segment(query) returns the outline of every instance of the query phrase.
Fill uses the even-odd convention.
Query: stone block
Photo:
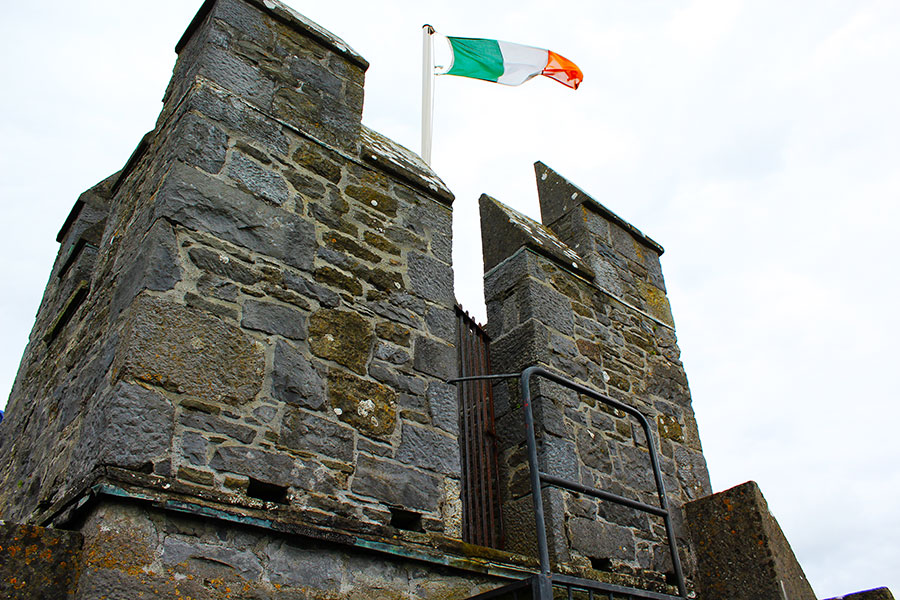
[[[294,471],[294,459],[287,454],[265,451],[258,448],[230,446],[224,446],[218,448],[209,464],[211,468],[221,472],[229,472],[254,478],[261,481],[277,485],[293,485],[299,482]]]
[[[252,285],[260,280],[260,275],[244,262],[222,251],[216,251],[205,247],[195,246],[190,249],[188,254],[192,262],[203,271],[246,285]]]
[[[627,487],[642,492],[655,492],[656,488],[649,452],[643,447],[637,447],[629,445],[619,445],[618,450],[619,459],[615,461],[615,468],[616,480],[620,482]]]
[[[541,467],[544,471],[555,476],[570,480],[579,481],[579,466],[575,444],[571,441],[553,436],[545,436],[540,442],[539,455]]]
[[[260,107],[265,108],[271,106],[275,90],[275,85],[271,80],[265,77],[257,67],[223,48],[210,45],[203,50],[199,72],[222,87]]]
[[[427,391],[427,397],[431,420],[433,425],[453,435],[459,435],[459,404],[456,385],[433,381],[428,384]]]
[[[268,44],[272,42],[274,37],[273,28],[263,12],[252,4],[239,0],[220,0],[212,9],[211,19],[223,22],[239,33],[242,39],[259,44]]]
[[[261,331],[269,334],[276,335],[295,340],[303,340],[307,338],[306,323],[306,314],[293,308],[274,303],[252,300],[247,300],[243,307],[241,324],[244,328]]]
[[[561,333],[571,336],[573,334],[574,320],[572,304],[569,298],[550,287],[534,281],[531,285],[524,286],[516,296],[519,306],[520,320],[523,322],[532,318],[537,320]]]
[[[40,600],[72,597],[79,574],[81,549],[83,540],[81,534],[77,532],[0,522],[0,596],[7,600]]]
[[[363,292],[363,286],[357,278],[349,276],[334,268],[327,266],[323,266],[316,269],[315,274],[316,281],[350,293],[352,296],[361,296]]]
[[[339,163],[332,160],[321,147],[312,143],[301,143],[301,146],[296,150],[292,156],[293,161],[299,165],[328,180],[333,183],[339,183],[342,177],[342,169]]]
[[[422,237],[430,240],[430,251],[436,258],[449,264],[452,260],[452,212],[446,208],[438,206],[428,201],[415,206],[410,213],[407,223],[407,227]]]
[[[336,293],[323,286],[316,284],[300,275],[287,270],[284,274],[284,284],[287,288],[319,302],[323,307],[332,308],[339,306],[341,302],[340,296]]]
[[[227,324],[200,311],[178,305],[161,298],[143,296],[135,302],[130,312],[113,367],[116,379],[133,379],[161,387],[172,392],[189,394],[205,400],[243,403],[253,398],[261,390],[265,364],[262,346],[250,338],[238,328]]]
[[[375,329],[376,335],[380,338],[394,343],[404,347],[410,347],[410,329],[390,322],[383,322],[376,325]]]
[[[167,218],[188,228],[207,232],[237,245],[282,261],[290,266],[309,271],[312,267],[317,245],[313,225],[294,214],[256,199],[251,195],[177,161],[167,175],[157,195],[153,216]]]
[[[496,372],[501,373],[521,372],[526,367],[537,364],[546,364],[548,360],[547,349],[549,342],[549,333],[544,325],[535,321],[529,321],[511,330],[503,331],[501,336],[493,337],[490,348],[492,369]]]
[[[358,201],[368,208],[373,209],[390,217],[396,217],[397,213],[398,203],[397,199],[370,186],[348,185],[345,190],[346,194],[350,197]]]
[[[281,124],[248,107],[238,99],[230,96],[227,93],[209,86],[195,87],[185,101],[187,108],[195,110],[204,116],[215,121],[225,129],[234,131],[256,142],[270,152],[282,156],[287,154],[289,145]]]
[[[277,172],[270,167],[264,167],[251,159],[235,150],[232,153],[226,173],[246,191],[275,205],[280,206],[289,200],[291,195],[286,182]]]
[[[455,303],[455,298],[453,284],[453,269],[448,265],[427,255],[411,251],[408,255],[408,274],[411,290],[424,299],[450,307]]]
[[[382,342],[378,342],[375,347],[374,356],[376,358],[398,366],[408,363],[410,357],[406,351],[390,344]]]
[[[194,465],[206,465],[208,461],[208,450],[210,445],[204,436],[193,432],[185,432],[182,437],[182,456]]]
[[[767,505],[756,483],[751,482],[685,504],[686,522],[698,564],[695,580],[700,598],[712,600],[782,600],[786,597],[792,600],[815,600],[815,596],[789,544]]]
[[[459,452],[459,446],[457,438],[449,436],[437,430],[404,422],[402,429],[402,437],[396,458],[401,462],[444,474],[458,476],[460,471]]]
[[[400,256],[402,252],[401,248],[392,242],[381,236],[370,231],[364,232],[363,237],[366,243],[384,253],[396,256]]]
[[[299,587],[317,591],[324,594],[336,594],[340,589],[343,576],[343,564],[345,559],[336,552],[321,548],[306,548],[279,540],[266,545],[265,554],[267,561],[267,574],[270,582],[278,586]]]
[[[524,278],[532,276],[540,277],[538,262],[538,257],[532,253],[524,251],[517,251],[495,269],[485,275],[484,280],[484,291],[485,299],[489,306],[493,302],[501,301],[513,290],[518,288]],[[487,326],[496,327],[490,323],[493,318],[489,312]]]
[[[323,235],[323,239],[324,243],[337,252],[341,253],[350,254],[362,260],[373,264],[381,261],[381,257],[377,253],[373,252],[366,247],[349,238],[334,231],[330,231]]]
[[[172,536],[167,536],[162,543],[160,560],[162,564],[170,567],[187,563],[193,561],[227,566],[243,579],[250,581],[258,581],[263,573],[263,567],[258,558],[251,552],[245,549],[210,544],[201,542],[195,539],[184,539]],[[199,571],[194,576],[200,576]]]
[[[641,307],[652,316],[674,328],[674,319],[671,311],[671,307],[667,298],[664,290],[652,284],[641,281],[637,285],[637,292],[641,300]]]
[[[198,115],[189,113],[181,117],[172,138],[176,143],[175,155],[179,160],[213,174],[219,173],[225,161],[228,136],[218,127],[213,123]]]
[[[341,364],[360,374],[365,374],[371,351],[374,336],[370,322],[356,313],[347,311],[324,309],[312,314],[310,318],[310,350],[315,355]]]
[[[278,340],[275,346],[272,379],[272,393],[275,398],[285,403],[315,410],[320,410],[324,405],[325,401],[324,382],[305,355],[286,342]]]
[[[326,143],[353,150],[358,143],[361,118],[361,110],[344,102],[344,96],[332,96],[327,90],[310,87],[283,87],[276,91],[271,105],[276,115],[303,131],[307,132]],[[306,64],[309,69],[321,69],[313,65]]]
[[[119,274],[113,293],[110,310],[114,316],[123,311],[142,290],[163,291],[172,289],[182,277],[182,271],[178,258],[176,239],[172,226],[164,220],[157,220],[134,250],[134,254],[122,261],[128,266]]]
[[[331,406],[338,418],[354,427],[363,434],[375,437],[389,436],[393,432],[396,422],[397,413],[396,392],[378,383],[356,377],[342,370],[334,369],[328,373],[328,397]]]
[[[606,559],[626,561],[635,561],[636,547],[633,531],[629,528],[611,524],[600,521],[578,517],[574,517],[568,520],[567,530],[572,548],[586,556],[599,559]]]
[[[285,415],[279,439],[282,445],[292,450],[317,453],[333,459],[349,463],[353,461],[354,447],[354,434],[351,428],[297,409],[291,408]]]
[[[453,310],[442,307],[430,307],[426,315],[426,323],[429,333],[433,336],[448,342],[455,342],[457,335],[457,319]]]
[[[107,464],[130,469],[143,469],[149,463],[168,457],[173,431],[173,406],[164,396],[140,386],[120,381],[101,396],[91,408],[83,423],[81,433],[81,444],[76,452],[76,464]]]
[[[208,274],[203,274],[197,281],[197,289],[202,295],[233,303],[237,301],[239,293],[238,286],[227,280]]]
[[[702,453],[679,444],[675,444],[674,457],[677,464],[677,476],[682,488],[689,499],[696,499],[708,495],[712,491],[705,459]]]
[[[216,433],[221,434],[246,444],[250,443],[256,435],[256,431],[253,428],[230,421],[218,416],[206,414],[199,412],[189,411],[183,413],[179,420],[180,424],[185,427],[211,433]]]
[[[414,368],[418,371],[437,377],[445,381],[455,376],[457,372],[457,355],[455,347],[424,337],[420,337],[415,340],[414,353]]]
[[[440,478],[387,459],[361,455],[358,460],[356,473],[351,488],[354,493],[375,498],[389,505],[400,507],[410,510],[421,510],[433,512],[438,510],[441,495]]]
[[[577,440],[576,442],[580,463],[599,472],[607,474],[611,474],[613,469],[608,442],[601,437],[598,433],[591,432],[585,428],[579,428],[577,432]]]

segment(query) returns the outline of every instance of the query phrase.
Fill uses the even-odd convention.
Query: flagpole
[[[435,29],[426,23],[423,27],[423,49],[422,98],[421,155],[425,163],[430,165],[431,159],[433,116],[434,74],[433,43],[433,36]]]

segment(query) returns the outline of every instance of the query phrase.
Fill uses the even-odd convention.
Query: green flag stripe
[[[503,59],[499,45],[496,40],[468,38],[448,37],[453,50],[453,64],[447,74],[474,78],[496,82],[504,71]]]

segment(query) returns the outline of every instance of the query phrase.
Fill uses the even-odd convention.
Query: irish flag
[[[452,65],[443,74],[475,78],[513,86],[519,85],[538,75],[542,75],[552,78],[569,87],[577,89],[583,79],[582,71],[572,62],[564,57],[548,50],[491,39],[448,37],[453,53]]]

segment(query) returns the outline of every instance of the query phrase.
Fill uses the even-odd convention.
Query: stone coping
[[[541,161],[535,161],[534,166],[539,185],[542,178],[550,176],[557,176],[572,188],[576,190],[579,196],[575,201],[573,207],[583,205],[618,225],[624,229],[637,240],[655,251],[661,256],[664,252],[664,248],[658,243],[612,211],[600,203],[580,188],[560,175]],[[548,227],[553,224],[547,223]]]
[[[296,11],[279,0],[244,0],[284,22],[299,32],[315,40],[366,70],[369,65],[368,61],[340,38]],[[206,0],[201,7],[176,45],[175,49],[176,53],[180,53],[211,11],[217,0]]]
[[[518,243],[557,263],[566,270],[574,272],[590,281],[594,279],[594,271],[583,258],[561,240],[549,229],[545,226],[506,205],[487,194],[483,194],[480,199],[480,205],[494,208],[493,212],[501,214],[506,218],[513,231],[519,232],[519,240],[509,239],[511,245]],[[487,259],[485,263],[486,275],[516,252],[513,251],[495,264],[489,267]]]
[[[455,196],[446,185],[423,159],[413,152],[390,139],[362,124],[361,130],[362,154],[363,160],[379,167],[403,179],[426,192],[448,206],[452,205]]]

